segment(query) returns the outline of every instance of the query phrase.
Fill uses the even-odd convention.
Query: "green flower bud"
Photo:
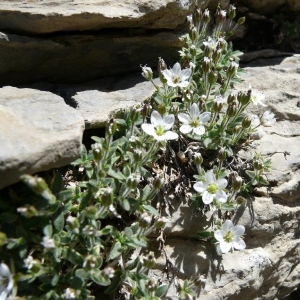
[[[145,268],[152,269],[155,265],[154,253],[152,252],[151,251],[145,259],[144,257],[143,264],[143,265]]]
[[[203,162],[203,158],[201,154],[202,153],[195,153],[194,158],[194,162],[197,166],[201,166],[201,165]]]
[[[86,225],[83,229],[82,231],[83,235],[93,237],[95,237],[97,232],[97,228],[91,225]]]
[[[219,6],[218,8],[215,15],[215,21],[217,25],[219,24],[223,24],[226,20],[226,12],[225,10],[221,10],[221,9]]]
[[[210,13],[208,9],[205,9],[204,13],[203,14],[203,22],[207,24],[210,22]]]
[[[146,64],[143,68],[141,65],[142,71],[142,73],[141,73],[144,78],[149,81],[153,79],[153,72],[151,68],[146,66]]]
[[[236,7],[234,5],[230,5],[228,11],[228,15],[231,20],[233,20],[235,18],[236,14]]]
[[[192,45],[190,48],[190,52],[193,57],[195,57],[197,53],[197,51],[195,45]]]
[[[149,103],[144,103],[142,108],[141,113],[142,117],[145,118],[150,114],[151,109],[151,105],[147,104]]]
[[[261,162],[257,161],[256,160],[253,164],[255,170],[263,170],[263,164]]]
[[[193,20],[194,18],[196,22],[201,22],[202,18],[203,18],[203,14],[201,10],[201,9],[196,6],[193,16]]]
[[[217,80],[218,76],[219,75],[215,72],[211,70],[208,74],[208,81],[210,85],[214,84]]]
[[[5,243],[6,245],[7,239],[7,237],[5,233],[1,232],[0,233],[0,247],[2,247]]]
[[[232,61],[230,65],[227,70],[227,76],[231,78],[232,77],[236,75],[237,71],[239,65],[233,61]]]
[[[219,38],[218,41],[220,47],[222,51],[226,51],[227,49],[227,41],[223,38]]]
[[[135,162],[137,163],[141,162],[141,161],[143,157],[143,152],[139,149],[135,149],[133,152],[133,157]]]
[[[239,205],[242,205],[246,203],[246,199],[244,197],[240,196],[239,195],[236,199],[236,203]]]
[[[72,216],[68,216],[66,220],[67,225],[66,227],[68,230],[73,232],[77,234],[79,233],[79,227],[80,227],[78,219]],[[86,208],[87,211],[90,208]],[[96,211],[93,213],[96,214]]]
[[[102,160],[104,154],[104,150],[102,144],[98,143],[91,145],[93,155],[95,160],[97,161],[101,161],[101,158]]]
[[[89,270],[89,271],[94,269],[98,267],[97,259],[96,257],[92,255],[88,255],[85,259],[84,264],[83,262],[83,267],[88,270]]]
[[[196,28],[194,26],[189,32],[190,39],[193,41],[195,41],[198,37],[198,33]]]
[[[152,219],[152,217],[146,213],[143,213],[140,217],[139,221],[139,225],[141,228],[145,228],[144,229],[149,227],[151,223]]]
[[[130,111],[130,112],[129,116],[132,123],[134,123],[138,120],[139,116],[139,110],[136,108],[132,108]]]
[[[237,109],[235,104],[230,104],[227,109],[227,112],[226,113],[228,117],[234,117],[236,115]]]
[[[109,121],[108,128],[108,134],[110,135],[114,135],[117,130],[117,124],[114,119],[112,119]]]
[[[243,179],[239,176],[235,176],[233,180],[232,186],[234,191],[234,192],[238,192],[240,189],[242,185],[243,181]]]
[[[158,107],[158,111],[160,114],[160,115],[164,116],[166,113],[166,108],[165,104],[161,103]]]
[[[242,122],[242,127],[245,129],[249,128],[251,125],[251,119],[249,117],[245,117]]]
[[[157,289],[157,284],[154,280],[150,279],[149,279],[147,283],[147,287],[150,292],[155,292]]]
[[[223,104],[218,102],[214,102],[213,104],[213,108],[214,112],[219,113],[220,113],[221,109],[222,111]]]
[[[17,208],[17,212],[18,212],[22,215],[27,218],[31,218],[37,215],[37,211],[35,207],[30,205],[28,205],[21,207]]]
[[[202,69],[204,73],[208,73],[210,68],[211,61],[209,57],[205,56],[202,63]]]
[[[237,135],[240,131],[241,130],[241,126],[238,126],[238,125],[234,127],[233,130],[233,134]]]
[[[135,190],[136,189],[139,182],[138,178],[137,178],[132,174],[127,178],[126,183],[127,188]]]
[[[212,55],[212,48],[208,45],[209,46],[205,46],[204,51],[204,59],[205,57],[210,58]]]
[[[156,176],[153,181],[153,185],[156,190],[160,190],[164,184],[164,181],[162,177],[158,176]]]
[[[242,17],[238,19],[237,23],[240,25],[244,24],[246,20],[246,18],[244,17]]]
[[[154,226],[157,230],[158,229],[164,228],[168,220],[166,219],[168,218],[162,217],[158,219],[157,219],[155,223],[154,222]]]
[[[222,54],[222,50],[220,49],[215,49],[214,51],[213,49],[212,55],[212,59],[215,64],[217,64],[217,63],[219,60]]]
[[[217,156],[218,160],[222,162],[226,159],[227,155],[226,149],[222,147],[218,152]]]
[[[227,98],[227,102],[229,105],[233,103],[236,99],[236,98],[235,94],[229,94]]]
[[[158,71],[160,72],[167,69],[167,66],[165,62],[162,58],[159,57],[158,67]]]
[[[108,187],[104,193],[101,197],[101,201],[102,205],[106,207],[110,206],[113,202],[113,192],[112,188]]]

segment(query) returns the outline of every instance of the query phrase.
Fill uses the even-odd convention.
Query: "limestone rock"
[[[110,115],[122,109],[134,106],[151,97],[155,90],[155,88],[152,83],[147,81],[139,74],[119,81],[113,85],[113,90],[108,91],[107,85],[102,85],[96,89],[92,89],[76,92],[76,94],[72,97],[71,102],[78,112],[80,112],[85,121],[86,129],[89,129],[103,127],[109,116]],[[158,79],[154,81],[158,84]]]
[[[0,36],[0,63],[1,67],[0,72],[0,85],[24,84],[39,81],[45,81],[58,83],[65,83],[85,81],[101,77],[106,77],[127,72],[136,71],[140,69],[140,64],[147,64],[150,66],[157,66],[158,57],[162,57],[167,61],[174,62],[178,57],[178,51],[182,44],[181,34],[166,32],[146,34],[141,30],[139,31],[134,31],[130,34],[126,33],[104,34],[82,34],[66,35],[50,37],[31,37],[12,34],[7,34]]]
[[[5,87],[0,89],[0,142],[1,146],[0,151],[0,189],[19,180],[20,175],[25,174],[32,174],[36,172],[66,165],[70,163],[80,155],[81,149],[81,143],[84,124],[83,119],[79,113],[65,104],[62,98],[49,92],[45,92],[29,89],[20,89],[12,87]]]
[[[125,28],[174,29],[179,25],[184,23],[187,15],[193,10],[195,3],[193,0],[178,1],[170,0],[154,0],[142,1],[130,0],[126,1],[112,0],[108,1],[98,0],[77,0],[73,1],[65,0],[47,0],[39,1],[35,0],[29,1],[19,0],[15,1],[5,0],[0,2],[0,30],[9,30],[15,32],[23,32],[37,34],[42,34],[63,31],[76,31],[99,30],[105,28]]]

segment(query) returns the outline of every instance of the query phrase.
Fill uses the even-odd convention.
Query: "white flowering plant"
[[[186,45],[180,52],[181,61],[168,68],[164,60],[160,58],[158,65],[159,84],[154,83],[152,69],[147,66],[142,66],[142,76],[157,88],[152,98],[138,106],[122,111],[108,121],[104,137],[92,137],[94,143],[88,151],[84,146],[81,157],[77,159],[64,176],[59,171],[46,178],[28,175],[22,177],[24,183],[16,191],[8,190],[0,198],[1,217],[0,222],[0,299],[98,299],[99,295],[113,295],[121,299],[163,299],[168,289],[168,284],[150,278],[149,271],[156,265],[154,255],[142,252],[148,247],[150,234],[159,238],[160,250],[164,249],[164,229],[173,206],[165,196],[172,193],[181,198],[193,193],[191,197],[185,198],[200,216],[207,220],[207,226],[199,229],[198,238],[208,240],[214,244],[219,255],[247,248],[243,238],[245,231],[244,225],[233,224],[231,217],[238,206],[245,204],[253,186],[268,184],[263,173],[270,169],[270,159],[257,154],[249,164],[250,168],[245,170],[243,162],[233,159],[237,148],[245,147],[245,142],[258,126],[272,126],[275,121],[274,114],[267,111],[256,117],[247,115],[245,110],[250,105],[263,105],[264,95],[249,90],[236,92],[233,88],[233,83],[240,80],[239,57],[241,53],[233,50],[227,39],[237,27],[244,22],[244,18],[239,19],[234,27],[235,8],[232,4],[227,11],[218,8],[213,21],[208,10],[202,11],[197,7],[192,16],[188,16],[188,33],[185,38]],[[180,300],[194,297],[196,288],[205,284],[205,278],[201,277],[180,281],[177,287]],[[166,264],[171,261],[166,256]]]

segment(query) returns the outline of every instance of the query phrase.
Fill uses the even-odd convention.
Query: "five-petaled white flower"
[[[214,236],[219,243],[220,249],[223,254],[235,249],[240,250],[247,248],[245,243],[241,237],[244,233],[245,231],[245,227],[241,225],[238,225],[234,226],[231,220],[226,220],[223,225],[222,229],[214,231]]]
[[[261,125],[266,126],[264,127],[269,127],[275,124],[276,123],[276,119],[274,113],[273,113],[270,111],[265,111],[261,117],[260,120]]]
[[[64,299],[76,299],[77,295],[76,291],[75,290],[71,288],[66,288],[68,289],[65,289],[63,296]]]
[[[260,93],[254,90],[252,90],[251,95],[251,101],[256,107],[259,104],[263,106],[266,106],[263,101],[265,99],[265,95],[262,93]],[[252,88],[250,84],[249,86],[249,90],[253,89]]]
[[[180,127],[180,131],[185,134],[192,132],[198,135],[202,135],[205,133],[205,129],[204,124],[208,122],[211,116],[211,112],[205,112],[201,114],[200,115],[199,106],[195,103],[193,103],[190,108],[189,113],[190,114],[183,113],[179,113],[178,116],[179,121],[184,124]]]
[[[174,132],[170,131],[170,130],[174,124],[175,120],[175,118],[173,114],[162,117],[157,111],[153,111],[151,115],[151,124],[149,124],[145,123],[141,126],[144,132],[152,136],[157,140],[159,141],[166,140],[171,140],[176,139],[178,138],[178,134]]]
[[[227,185],[227,180],[223,178],[217,180],[212,170],[208,170],[205,175],[205,181],[201,182],[196,182],[194,185],[194,189],[201,194],[202,194],[202,200],[204,204],[208,204],[212,203],[214,199],[221,203],[225,203],[227,200],[227,195],[223,190]]]
[[[184,88],[188,86],[189,84],[189,79],[191,75],[191,68],[189,68],[182,70],[180,65],[177,61],[177,63],[175,63],[172,69],[168,70],[163,70],[162,72],[164,76],[167,81],[167,84],[172,87],[179,87]]]
[[[0,298],[1,300],[5,300],[7,297],[11,292],[13,288],[14,284],[12,275],[7,265],[3,263],[1,263],[0,266]]]

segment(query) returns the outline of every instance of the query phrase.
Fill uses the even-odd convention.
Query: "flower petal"
[[[162,136],[164,140],[169,140],[178,139],[178,134],[174,132],[170,131],[166,131],[168,132],[165,132]]]
[[[209,193],[208,191],[204,191],[203,195],[202,196],[202,200],[204,204],[209,204],[213,202],[214,196],[214,195]]]
[[[210,171],[207,171],[205,175],[206,181],[208,183],[212,183],[216,182],[216,179],[214,174],[213,171],[209,170]]]
[[[182,125],[179,130],[183,133],[186,134],[191,132],[193,128],[189,125]]]
[[[169,70],[163,70],[162,73],[164,75],[165,79],[170,80],[172,81],[173,73]]]
[[[227,219],[224,223],[222,228],[223,230],[223,231],[227,232],[232,230],[233,226],[233,224],[231,220]]]
[[[204,124],[208,122],[209,122],[209,121],[211,117],[211,113],[209,112],[204,112],[206,113],[202,113],[200,116],[201,123]]]
[[[230,251],[232,247],[232,244],[230,243],[228,243],[224,241],[220,241],[220,248],[222,252],[222,253],[226,253]]]
[[[189,115],[185,113],[179,113],[178,116],[178,118],[180,122],[185,124],[189,124],[189,123],[191,119]]]
[[[221,203],[225,203],[227,201],[227,197],[228,197],[226,193],[224,191],[220,190],[219,190],[216,195],[216,197],[217,201]]]
[[[189,78],[191,75],[192,70],[189,68],[182,70],[181,75],[182,80],[186,80],[189,79]]]
[[[179,83],[175,85],[182,88],[183,88],[187,87],[189,84],[189,82],[187,81],[182,81]]]
[[[156,134],[154,127],[155,126],[151,124],[147,124],[145,123],[141,125],[142,128],[145,133],[152,136],[155,136]]]
[[[158,111],[156,111],[154,110],[151,115],[151,124],[155,125],[153,126],[155,127],[162,124],[163,120],[162,122],[162,118]]]
[[[223,230],[217,230],[214,232],[214,236],[218,241],[222,241],[224,240],[223,237],[225,233]]]
[[[205,127],[201,125],[193,129],[194,133],[197,135],[203,135],[205,132]]]
[[[164,116],[162,122],[164,124],[162,124],[165,130],[167,130],[171,129],[174,124],[175,120],[175,118],[173,114],[168,115]]]
[[[202,182],[196,182],[193,187],[194,187],[195,190],[199,193],[204,193],[207,187],[206,183]]]
[[[240,239],[242,238],[237,238],[237,237],[233,239],[232,243],[234,248],[238,250],[241,250],[246,248],[246,244],[245,244],[244,240]]]
[[[191,106],[190,111],[189,110],[191,118],[198,117],[200,112],[199,110],[199,106],[195,103],[194,102]]]
[[[172,69],[173,73],[173,74],[178,75],[180,75],[181,71],[181,67],[179,63],[177,63],[179,62],[175,63]]]
[[[221,179],[216,180],[216,183],[219,188],[220,189],[224,189],[227,185],[228,182],[227,181],[225,178],[221,178]]]
[[[239,237],[243,235],[245,231],[245,227],[241,225],[237,225],[233,227],[232,230],[232,231],[235,236],[235,237]]]

